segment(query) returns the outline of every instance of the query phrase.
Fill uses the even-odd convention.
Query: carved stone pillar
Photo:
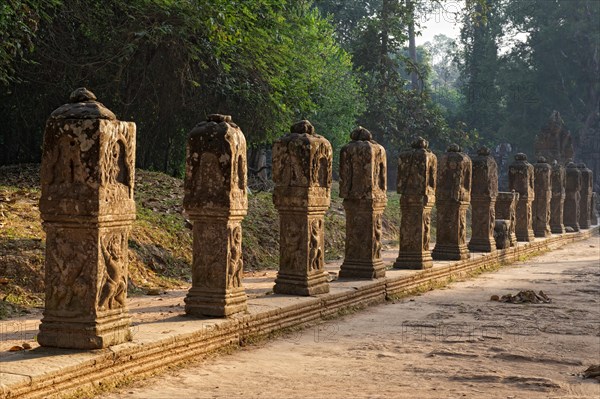
[[[504,220],[508,221],[508,234],[510,242],[510,246],[513,247],[517,245],[516,226],[516,210],[519,197],[519,193],[514,191],[510,192],[499,192],[497,198],[495,208],[497,220]]]
[[[243,266],[242,247],[242,221],[247,212],[247,175],[246,142],[241,129],[232,121],[230,116],[214,114],[193,128],[188,137],[186,161],[185,191],[183,205],[193,223],[193,248],[192,285],[185,299],[185,310],[187,314],[199,316],[224,317],[247,310],[247,297],[242,285]]]
[[[590,208],[590,216],[591,224],[595,226],[596,225],[598,225],[598,212],[597,208],[598,204],[598,194],[594,192],[592,194],[592,200]]]
[[[498,176],[497,165],[494,158],[490,155],[490,151],[487,147],[482,147],[478,151],[476,156],[472,158],[472,185],[471,196],[472,218],[472,235],[468,247],[470,251],[493,252],[496,250],[496,242],[494,238],[495,218],[495,204],[498,193]]]
[[[535,198],[532,205],[533,209],[533,228],[535,236],[543,238],[551,236],[551,230],[550,225],[552,190],[551,182],[552,167],[546,161],[545,157],[540,157],[534,167],[534,182]]]
[[[328,275],[324,268],[324,215],[330,204],[330,197],[332,177],[332,149],[328,140],[314,132],[314,127],[307,121],[302,121],[293,125],[290,132],[277,140],[273,147],[273,178],[275,185],[273,200],[280,217],[280,267],[275,283],[274,292],[280,294],[302,295],[307,296],[329,292]]]
[[[526,154],[521,153],[515,154],[515,161],[509,167],[509,190],[514,190],[519,193],[519,199],[517,204],[516,225],[516,234],[518,241],[524,241],[528,242],[534,240],[532,203],[535,197],[534,190],[534,167],[527,160]]]
[[[564,223],[565,227],[570,227],[574,232],[578,232],[580,229],[579,221],[581,188],[582,184],[581,172],[574,162],[569,162],[566,167],[566,185],[565,192],[564,215]]]
[[[126,304],[128,264],[128,235],[135,216],[135,204],[133,194],[135,166],[135,124],[131,122],[120,122],[88,89],[80,88],[71,93],[70,102],[56,109],[46,123],[41,170],[41,188],[40,210],[47,236],[45,266],[46,302],[37,342],[43,346],[84,349],[104,348],[131,340],[130,321]]]
[[[401,153],[398,162],[398,168],[397,191],[400,195],[401,216],[399,256],[394,264],[394,268],[403,269],[424,269],[432,267],[433,263],[430,246],[431,211],[435,201],[437,170],[437,158],[428,148],[428,142],[420,137],[411,144],[411,149]]]
[[[433,259],[440,260],[463,260],[469,257],[466,240],[466,212],[470,203],[472,171],[472,164],[470,158],[465,154],[461,152],[459,145],[453,144],[448,149],[441,159],[438,168],[437,179],[438,183],[436,193],[437,220],[436,233],[436,244],[432,253]]]
[[[591,213],[591,205],[593,190],[593,172],[583,163],[579,163],[578,168],[581,173],[581,182],[580,209],[579,224],[581,229],[589,229],[591,225],[590,215]]]
[[[564,167],[555,160],[552,165],[551,181],[552,183],[551,216],[550,221],[551,232],[555,234],[564,234],[565,232],[563,221],[563,214],[565,198],[565,179],[566,179]]]
[[[342,148],[340,154],[340,197],[344,199],[343,203],[346,215],[346,226],[345,257],[340,269],[339,278],[361,278],[368,279],[385,277],[385,269],[381,256],[382,215],[387,202],[386,189],[387,166],[385,149],[373,140],[370,132],[362,127],[352,131],[351,137],[352,141]]]

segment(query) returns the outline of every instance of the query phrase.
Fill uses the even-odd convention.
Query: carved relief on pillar
[[[398,164],[398,173],[397,190],[400,195],[401,216],[399,256],[394,264],[394,268],[403,269],[424,269],[432,267],[433,263],[429,246],[430,241],[431,209],[435,203],[437,170],[437,158],[428,147],[428,142],[424,139],[419,137],[411,143],[411,149],[402,152],[399,157]]]
[[[301,295],[312,295],[329,292],[327,273],[324,268],[324,213],[329,208],[332,177],[332,149],[330,143],[323,137],[315,133],[314,128],[308,121],[300,121],[292,126],[290,132],[277,140],[273,147],[273,178],[275,185],[273,201],[280,214],[280,268],[275,283],[274,292],[282,294]]]
[[[241,221],[247,212],[247,175],[246,140],[240,128],[226,115],[213,114],[208,116],[207,120],[200,123],[190,132],[187,148],[184,207],[193,222],[193,246],[192,285],[185,299],[186,305],[186,313],[201,316],[224,317],[247,310],[247,297],[242,285],[243,266]]]
[[[517,204],[519,200],[519,193],[514,191],[510,192],[499,192],[497,198],[495,207],[496,219],[499,220],[506,220],[507,222],[508,234],[510,242],[510,246],[513,247],[517,245],[516,226],[516,214]]]
[[[514,190],[519,193],[519,199],[517,204],[516,232],[517,239],[520,241],[533,241],[535,236],[533,230],[533,213],[532,204],[535,198],[534,183],[535,179],[534,174],[534,167],[527,160],[527,156],[522,153],[515,154],[515,161],[509,167],[509,190]]]
[[[387,202],[386,187],[387,165],[385,149],[372,139],[372,134],[366,129],[359,127],[351,133],[352,141],[342,148],[340,154],[340,197],[344,199],[344,206],[346,214],[346,228],[345,257],[340,270],[339,278],[379,278],[385,276],[385,269],[381,257],[381,218]]]
[[[565,185],[566,183],[565,168],[555,160],[552,164],[551,181],[552,191],[550,224],[551,232],[555,234],[564,234],[565,230],[563,221],[565,196]]]
[[[466,241],[466,212],[471,199],[472,163],[470,158],[465,154],[461,152],[458,145],[452,144],[440,160],[438,170],[436,199],[437,215],[436,244],[432,253],[433,259],[446,260],[463,260],[469,257]]]
[[[579,223],[580,217],[580,203],[582,184],[582,179],[581,172],[575,163],[571,161],[566,166],[566,182],[565,191],[564,214],[564,224],[566,229],[569,228],[573,232],[577,232],[581,229]]]
[[[578,168],[581,173],[581,182],[580,205],[580,209],[579,224],[581,229],[589,229],[591,225],[590,215],[591,213],[591,205],[593,190],[593,172],[583,163],[579,163]]]
[[[100,281],[100,287],[97,304],[99,311],[121,309],[126,307],[127,285],[128,241],[128,229],[124,229],[120,231],[113,229],[108,230],[99,236],[100,246],[100,257],[99,261]]]
[[[72,94],[71,103],[63,105],[53,112],[47,122],[45,135],[41,175],[43,197],[40,203],[41,211],[50,214],[86,215],[93,214],[114,214],[128,215],[135,212],[135,204],[133,198],[133,183],[135,179],[135,124],[131,122],[119,122],[113,113],[97,101],[93,94],[85,89],[78,89]]]
[[[71,93],[70,102],[53,111],[46,125],[41,170],[41,187],[40,210],[47,234],[46,247],[46,305],[38,339],[41,345],[70,348],[97,349],[131,340],[126,302],[127,291],[128,237],[130,226],[135,217],[135,203],[133,199],[135,164],[135,124],[131,122],[120,122],[88,89],[80,88]]]
[[[543,238],[551,236],[550,222],[551,210],[552,188],[551,183],[552,167],[546,161],[545,157],[539,157],[537,162],[534,167],[534,181],[535,198],[532,204],[533,212],[533,227],[535,236]]]
[[[496,248],[496,243],[494,238],[495,218],[495,204],[498,193],[498,171],[496,162],[490,151],[487,147],[483,147],[478,150],[477,155],[472,158],[472,168],[473,172],[471,197],[472,219],[472,234],[468,247],[470,251],[494,252]]]

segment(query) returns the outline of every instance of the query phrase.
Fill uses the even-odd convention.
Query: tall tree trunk
[[[406,0],[407,11],[408,10],[410,14],[408,30],[409,38],[409,55],[414,67],[416,68],[418,60],[417,57],[416,45],[414,13],[414,9],[415,5],[413,0]],[[420,89],[419,80],[417,72],[413,70],[411,73],[411,85],[412,89],[416,91]]]
[[[389,24],[391,9],[391,0],[383,0],[381,15],[381,35],[379,64],[380,84],[380,95],[382,96],[385,94],[387,86],[388,47],[389,33]]]

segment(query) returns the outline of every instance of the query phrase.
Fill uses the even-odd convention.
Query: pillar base
[[[360,260],[351,260],[345,260],[341,266],[339,274],[339,278],[368,279],[375,279],[385,277],[385,266],[381,260],[370,261]]]
[[[411,270],[421,270],[428,269],[433,267],[433,260],[430,252],[414,253],[405,252],[401,252],[392,267],[396,269]]]
[[[471,239],[468,245],[468,251],[479,252],[492,253],[496,251],[496,244],[495,240],[489,241],[491,240],[479,239]]]
[[[532,230],[525,233],[520,233],[518,232],[516,233],[517,241],[526,242],[533,242],[535,239],[535,235],[533,231],[534,230]]]
[[[565,230],[568,226],[569,227],[574,230],[572,231],[574,232],[579,232],[580,230],[580,225],[578,224],[565,224]]]
[[[38,342],[41,346],[71,349],[101,349],[127,342],[132,340],[132,334],[130,329],[131,319],[125,308],[113,311],[109,311],[99,316],[94,320],[69,320],[64,317],[44,316],[40,325],[40,331],[37,337]]]
[[[282,273],[278,273],[273,290],[275,294],[293,295],[302,296],[311,296],[321,294],[329,293],[328,273],[324,271],[322,272],[307,276],[288,274]]]
[[[550,229],[547,230],[545,229],[543,230],[534,230],[534,236],[538,238],[546,238],[551,236],[552,235]]]
[[[562,224],[560,225],[551,226],[551,233],[556,234],[564,234],[565,232],[564,224],[563,226]]]
[[[226,317],[238,313],[247,311],[247,296],[243,288],[225,291],[221,290],[213,290],[205,288],[192,287],[184,300],[186,304],[185,309],[186,314],[196,316],[221,317]]]
[[[469,259],[470,254],[466,245],[455,246],[441,245],[436,245],[432,253],[432,258],[435,260],[455,260],[457,261],[462,260]]]

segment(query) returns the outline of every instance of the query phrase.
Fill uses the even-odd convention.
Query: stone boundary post
[[[555,234],[564,234],[565,230],[563,221],[565,196],[565,181],[566,179],[564,167],[555,160],[552,165],[551,181],[552,183],[551,215],[550,222],[551,232]]]
[[[579,222],[580,228],[585,229],[589,229],[591,225],[590,214],[591,216],[591,206],[593,190],[593,172],[583,163],[578,163],[578,169],[580,170],[582,183],[581,185],[580,206],[580,211]]]
[[[498,192],[498,174],[497,165],[493,156],[490,155],[490,150],[486,147],[482,147],[478,151],[476,156],[472,157],[472,187],[471,196],[472,218],[472,234],[468,246],[469,251],[492,252],[496,251],[496,243],[494,238],[495,218],[495,205]]]
[[[472,164],[470,159],[466,154],[462,153],[458,145],[452,144],[439,162],[438,171],[436,197],[437,216],[436,235],[436,244],[432,253],[433,260],[459,260],[468,259],[469,255],[466,240],[466,231],[467,227],[466,212],[469,206],[471,197]]]
[[[316,134],[310,122],[305,120],[292,125],[290,132],[277,140],[273,147],[273,178],[275,185],[273,201],[280,215],[280,267],[275,283],[274,292],[278,294],[300,295],[307,296],[329,292],[328,275],[324,267],[324,215],[330,204],[332,177],[332,147],[328,140]]]
[[[207,120],[200,123],[190,131],[187,145],[184,207],[193,223],[193,248],[192,285],[185,299],[185,310],[187,314],[199,316],[224,317],[247,310],[247,297],[242,285],[243,267],[242,244],[242,221],[247,212],[247,167],[246,140],[241,130],[232,120],[230,116],[214,114],[208,116]]]
[[[495,207],[496,215],[496,220],[503,220],[507,221],[510,246],[513,247],[517,245],[516,226],[516,209],[519,198],[519,194],[513,190],[512,192],[499,192],[497,198]]]
[[[41,188],[40,209],[46,235],[45,282],[46,286],[44,314],[37,340],[43,346],[83,349],[99,349],[131,340],[130,319],[127,308],[128,236],[136,213],[134,200],[135,144],[136,125],[132,122],[121,122],[84,87],[71,93],[70,102],[55,110],[46,123],[41,170]]]
[[[594,192],[592,194],[592,200],[590,208],[590,220],[592,225],[598,225],[598,212],[597,208],[598,204],[598,194]]]
[[[509,190],[514,190],[519,193],[519,199],[517,204],[516,225],[516,234],[518,241],[523,241],[528,242],[534,240],[532,203],[535,197],[534,186],[534,167],[527,160],[527,156],[523,153],[519,153],[515,155],[515,161],[509,167]]]
[[[360,127],[352,132],[351,137],[352,141],[342,148],[340,154],[340,197],[344,199],[343,203],[346,215],[345,257],[340,269],[339,278],[359,278],[368,279],[385,277],[385,267],[381,258],[382,215],[387,202],[386,187],[387,166],[385,149],[372,139],[372,134],[366,129]]]
[[[398,168],[397,191],[400,195],[401,218],[400,231],[399,255],[394,264],[394,268],[401,269],[424,269],[431,268],[433,264],[430,247],[431,211],[435,202],[437,171],[437,158],[428,147],[428,143],[423,137],[419,137],[411,143],[411,149],[405,151],[400,154],[398,162]]]
[[[579,221],[580,217],[580,202],[582,181],[581,172],[575,163],[571,161],[566,166],[566,182],[564,210],[564,226],[571,228],[573,232],[578,232],[580,229]]]
[[[534,236],[543,238],[551,236],[550,219],[551,214],[552,184],[551,176],[552,174],[552,167],[546,161],[545,157],[540,157],[534,167],[534,178],[535,198],[532,205],[533,211],[533,222]]]

